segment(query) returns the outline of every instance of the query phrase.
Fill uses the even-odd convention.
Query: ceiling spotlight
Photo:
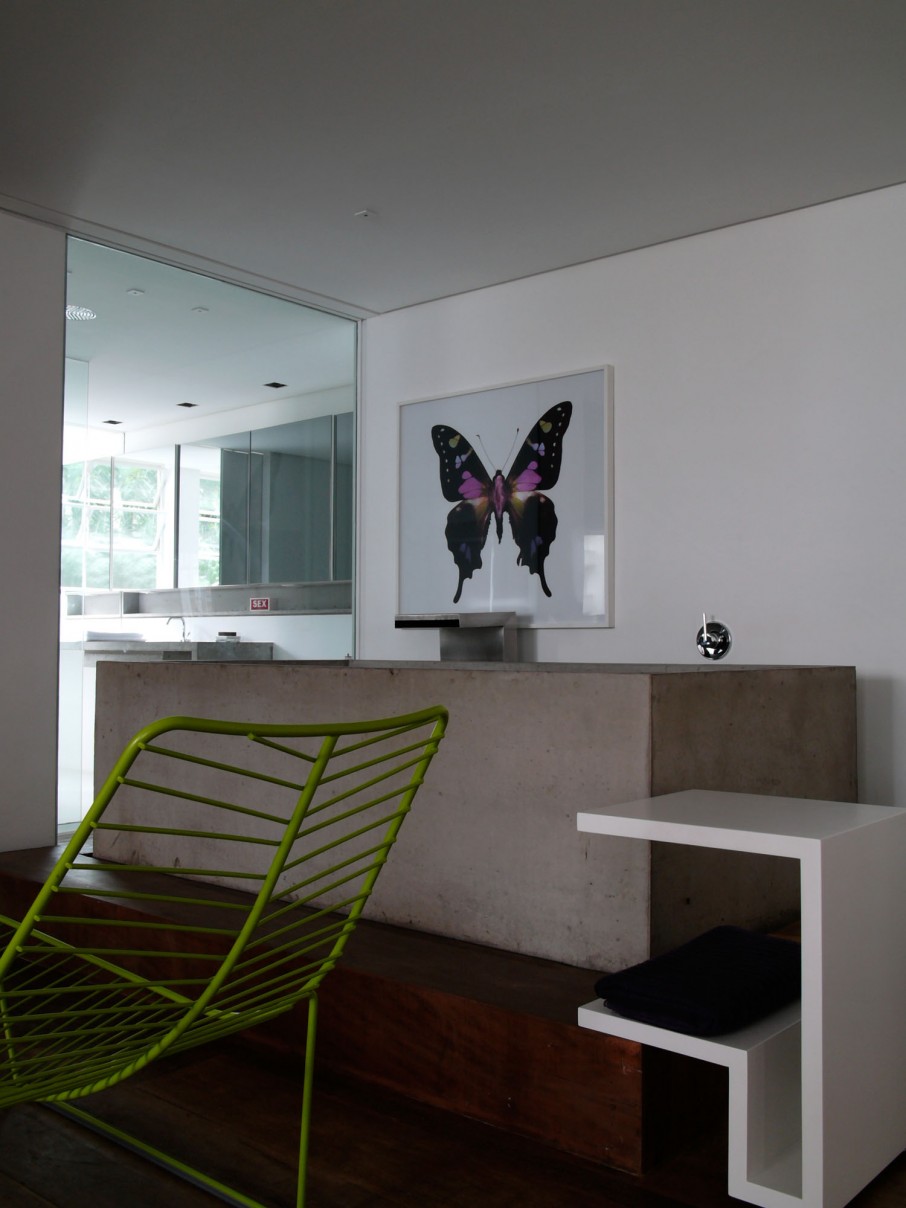
[[[187,408],[193,408],[199,405],[192,402],[185,401],[177,404],[178,407]]]
[[[118,426],[123,422],[121,421],[109,419],[102,422],[105,424],[113,426]]]
[[[354,216],[361,219],[365,219],[377,217],[377,216],[374,210],[365,209],[355,212]]]
[[[192,312],[198,314],[205,314],[209,313],[209,308],[202,306],[197,306],[192,308]]]
[[[276,381],[272,381],[264,384],[266,387],[275,388],[273,389],[285,388],[286,384],[281,382]]]
[[[143,296],[145,292],[144,290],[137,288],[131,288],[126,291],[129,295],[134,297]]]
[[[66,319],[71,320],[85,321],[95,319],[97,316],[95,312],[87,307],[75,305],[66,305]]]

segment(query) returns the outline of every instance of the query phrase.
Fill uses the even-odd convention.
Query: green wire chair
[[[264,1022],[305,1000],[308,1008],[296,1206],[304,1208],[318,985],[339,959],[444,733],[448,713],[439,707],[379,721],[326,725],[253,725],[172,716],[145,727],[129,743],[22,921],[0,915],[6,946],[0,960],[0,1107],[27,1100],[46,1102],[236,1205],[261,1208],[260,1203],[68,1103],[112,1086],[166,1053],[177,1053]],[[83,851],[91,837],[100,859]],[[134,852],[140,834],[141,860]]]

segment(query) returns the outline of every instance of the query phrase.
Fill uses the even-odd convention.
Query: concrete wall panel
[[[688,669],[603,668],[599,666],[418,664],[120,664],[99,664],[97,699],[97,768],[107,769],[131,734],[155,717],[177,714],[282,722],[382,717],[440,703],[451,710],[449,732],[378,886],[370,915],[381,920],[597,969],[619,968],[645,958],[649,951],[649,852],[646,844],[577,834],[574,815],[581,809],[649,796],[651,751],[658,749],[654,686],[666,677],[688,682],[690,694],[716,693],[741,727],[754,726],[761,711],[782,712],[800,703],[803,677],[793,669],[782,675]],[[732,899],[741,923],[765,915],[765,882],[757,880],[750,905],[743,885]],[[807,675],[809,691],[824,693],[846,684],[854,707],[853,673],[831,671]],[[789,781],[782,759],[760,776],[773,779],[782,793]],[[713,897],[721,903],[723,884],[718,870]],[[744,776],[720,787],[750,788]],[[95,851],[114,857],[97,833]],[[187,860],[185,850],[172,850],[170,863]],[[772,911],[791,906],[787,900],[769,902]],[[138,836],[135,855],[142,859],[142,837]],[[746,680],[761,682],[760,694]],[[730,760],[725,778],[734,780]]]

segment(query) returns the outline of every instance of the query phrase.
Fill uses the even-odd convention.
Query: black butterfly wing
[[[431,430],[432,440],[440,461],[440,483],[444,498],[451,502],[458,503],[465,499],[487,498],[491,485],[491,481],[477,453],[462,434],[447,425],[434,425]]]
[[[549,598],[552,594],[544,575],[544,564],[556,535],[558,520],[553,502],[544,494],[534,492],[524,499],[512,498],[507,507],[513,537],[519,549],[517,565],[525,565],[532,574],[538,574],[543,591]]]
[[[556,535],[558,521],[554,503],[540,491],[551,489],[558,480],[561,468],[563,439],[572,415],[572,402],[563,401],[547,411],[532,428],[517,455],[506,481],[507,510],[514,539],[519,549],[517,564],[526,566],[532,574],[538,574],[544,594],[552,595],[544,574],[544,564]]]
[[[481,552],[487,536],[491,515],[491,480],[475,450],[458,431],[445,425],[434,425],[430,433],[440,462],[440,482],[444,498],[457,504],[448,514],[445,532],[447,544],[459,572],[459,580],[453,602],[459,602],[464,581],[482,566]]]
[[[569,424],[573,410],[571,401],[563,401],[547,411],[532,428],[517,455],[506,479],[510,492],[524,494],[536,490],[549,490],[557,483],[561,467],[563,438]]]
[[[491,518],[491,509],[486,506],[482,509],[467,503],[460,503],[449,512],[445,529],[447,544],[459,572],[459,579],[453,602],[458,604],[465,579],[471,578],[474,572],[482,566],[481,552],[486,540]]]

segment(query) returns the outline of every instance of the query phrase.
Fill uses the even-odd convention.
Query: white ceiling
[[[897,183],[906,181],[906,4],[901,0],[141,0],[2,0],[0,15],[0,207],[62,223],[68,229],[359,317]]]

